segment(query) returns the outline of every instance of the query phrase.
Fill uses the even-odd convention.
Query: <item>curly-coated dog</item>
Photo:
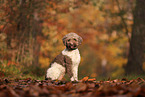
[[[65,35],[62,40],[63,40],[63,43],[66,47],[52,62],[50,65],[50,69],[49,67],[46,74],[46,81],[47,79],[56,80],[61,80],[66,73],[67,73],[71,81],[78,81],[78,68],[80,61],[80,54],[78,48],[78,47],[82,42],[82,38],[78,35],[75,33],[70,33],[66,35]]]

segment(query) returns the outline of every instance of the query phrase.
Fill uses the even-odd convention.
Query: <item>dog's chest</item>
[[[72,62],[72,63],[74,66],[78,66],[80,62],[80,54],[78,49],[70,51],[69,51],[65,49],[65,50],[62,51],[62,54],[65,55],[69,56],[71,58]]]

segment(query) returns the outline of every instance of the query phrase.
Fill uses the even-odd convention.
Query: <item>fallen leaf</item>
[[[76,92],[82,92],[86,90],[87,89],[87,85],[84,83],[78,83],[76,86]]]
[[[82,81],[83,82],[88,80],[89,77],[87,76],[85,77],[84,78],[79,81]]]
[[[92,79],[88,79],[88,81],[96,81],[96,79],[94,78]]]

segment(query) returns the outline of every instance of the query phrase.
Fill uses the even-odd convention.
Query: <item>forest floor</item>
[[[49,97],[47,96],[52,97],[100,97],[105,96],[118,97],[145,97],[145,81],[144,79],[139,77],[139,78],[131,80],[129,80],[125,78],[112,80],[104,81],[96,81],[96,79],[89,79],[88,77],[84,77],[83,79],[78,82],[64,81],[60,81],[42,80],[35,80],[30,78],[22,79],[16,79],[12,80],[7,78],[0,78],[0,97]]]

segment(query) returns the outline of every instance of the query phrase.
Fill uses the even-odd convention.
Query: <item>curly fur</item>
[[[72,32],[64,36],[62,40],[63,40],[63,44],[66,45],[66,41],[69,39],[74,38],[78,39],[79,45],[81,44],[83,40],[82,37],[81,37],[75,33]]]
[[[66,35],[65,35],[62,40],[63,40],[63,42],[66,47],[66,49],[65,49],[57,56],[56,57],[52,62],[50,65],[50,69],[49,67],[46,74],[46,79],[48,79],[57,80],[55,79],[61,80],[66,73],[67,73],[70,78],[71,81],[75,81],[74,80],[78,81],[78,68],[80,61],[80,54],[78,48],[78,47],[81,43],[82,42],[82,38],[78,35],[75,33],[70,33]]]

